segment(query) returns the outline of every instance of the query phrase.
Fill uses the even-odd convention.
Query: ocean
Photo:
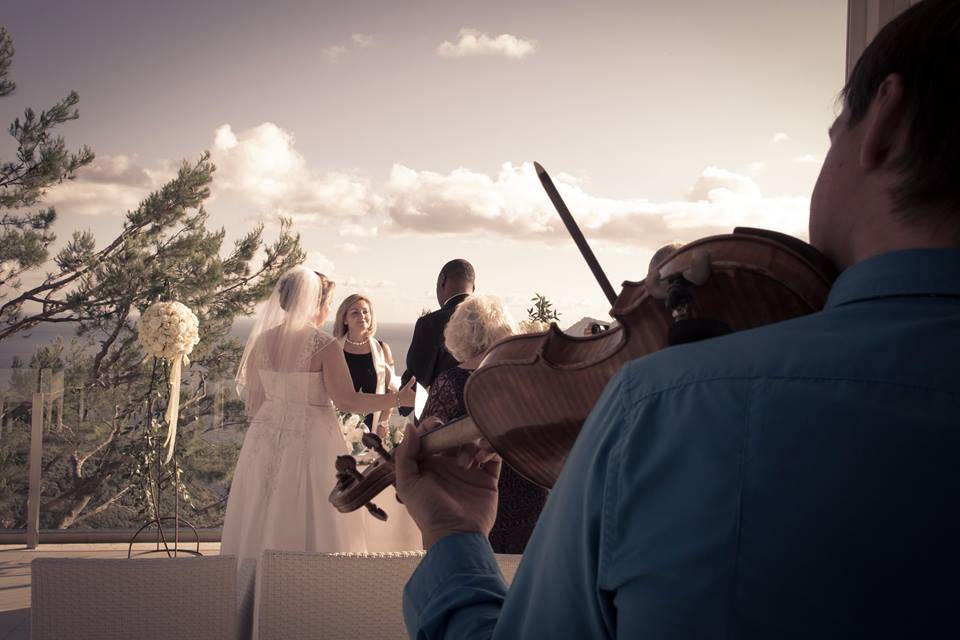
[[[67,341],[76,334],[76,325],[69,323],[42,324],[28,331],[0,341],[0,370],[11,368],[14,357],[19,357],[26,367],[38,347],[50,344],[60,337]],[[415,325],[411,323],[379,323],[377,337],[389,345],[395,360],[397,372],[402,373],[405,368],[405,361]],[[236,321],[230,334],[244,342],[253,326],[253,318],[243,318]],[[332,330],[328,323],[325,329]]]

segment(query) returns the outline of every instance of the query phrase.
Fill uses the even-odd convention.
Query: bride
[[[298,266],[282,276],[257,320],[242,357],[236,380],[250,421],[230,489],[222,536],[221,553],[257,559],[264,549],[322,552],[365,551],[364,516],[359,512],[340,514],[328,503],[327,495],[336,482],[334,463],[336,455],[350,453],[342,435],[334,405],[345,411],[364,414],[413,405],[414,395],[413,380],[397,392],[378,394],[356,392],[339,341],[320,329],[330,310],[335,284],[320,273]]]

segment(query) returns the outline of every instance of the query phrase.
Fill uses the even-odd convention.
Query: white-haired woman
[[[445,423],[466,414],[464,391],[469,376],[479,365],[486,351],[498,341],[514,333],[514,323],[498,299],[491,296],[473,295],[459,304],[444,331],[445,347],[461,365],[439,373],[430,389],[429,397],[422,413],[423,418],[434,417]],[[499,495],[497,517],[489,537],[494,553],[522,554],[546,500],[548,491],[525,479],[504,462],[498,482]]]
[[[399,379],[394,373],[394,362],[391,350],[387,343],[376,338],[377,324],[372,302],[369,297],[359,294],[351,294],[345,298],[339,307],[335,316],[333,334],[341,343],[346,361],[355,390],[370,393],[383,393],[388,390],[396,390]],[[377,411],[367,415],[364,420],[370,429],[375,430],[383,438],[386,434],[385,424],[389,422],[391,410],[381,412]]]

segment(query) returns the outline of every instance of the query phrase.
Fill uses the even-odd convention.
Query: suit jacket
[[[438,374],[459,364],[447,350],[444,345],[443,332],[455,308],[470,295],[465,293],[450,298],[442,308],[421,317],[417,320],[409,349],[406,356],[406,369],[401,378],[401,385],[405,384],[411,376],[416,376],[417,382],[426,388],[431,385]]]

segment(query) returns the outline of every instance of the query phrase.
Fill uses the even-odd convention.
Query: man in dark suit
[[[444,330],[456,307],[475,290],[475,272],[473,267],[467,260],[455,259],[446,263],[439,273],[436,287],[437,299],[441,309],[420,317],[416,323],[412,339],[406,358],[406,370],[402,376],[402,384],[406,384],[411,376],[415,376],[418,383],[428,389],[438,374],[459,364],[445,348],[443,336]]]

